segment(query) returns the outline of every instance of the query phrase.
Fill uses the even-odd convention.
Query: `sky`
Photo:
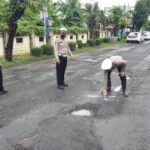
[[[127,7],[127,5],[132,6],[134,6],[137,1],[138,0],[80,0],[80,2],[84,4],[85,3],[93,3],[98,1],[99,3],[99,7],[102,9],[104,9],[104,7],[110,7],[115,5],[120,6],[126,5]],[[55,0],[53,1],[57,1],[59,0]]]
[[[126,5],[133,6],[134,6],[137,1],[138,0],[80,0],[81,3],[87,3],[85,2],[93,3],[97,1],[99,2],[99,5],[101,9],[104,9],[104,7],[110,7],[115,5],[120,6]]]

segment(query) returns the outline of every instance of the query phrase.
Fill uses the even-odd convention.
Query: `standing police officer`
[[[0,64],[0,96],[2,94],[6,94],[7,92],[8,91],[4,90],[3,83],[3,79],[2,68]]]
[[[58,38],[56,38],[54,46],[54,51],[56,62],[56,66],[57,82],[57,88],[60,89],[64,89],[64,87],[68,86],[67,82],[66,84],[64,80],[65,72],[67,65],[67,56],[70,55],[73,59],[74,57],[70,49],[68,44],[65,39],[66,38],[66,34],[67,30],[66,28],[60,28],[60,34]]]

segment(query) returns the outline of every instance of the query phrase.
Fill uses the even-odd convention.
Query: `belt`
[[[58,56],[65,57],[67,57],[67,55],[63,54],[58,54]]]

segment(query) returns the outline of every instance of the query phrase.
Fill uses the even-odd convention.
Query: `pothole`
[[[70,114],[76,116],[92,116],[97,114],[99,109],[100,109],[101,105],[99,104],[85,103],[87,104],[81,104],[77,105],[72,109],[70,110]]]
[[[101,96],[94,94],[96,95],[92,94],[94,95],[90,94],[87,96],[90,98],[97,98]]]
[[[80,109],[82,110],[73,111],[71,114],[75,116],[92,116],[93,114],[90,110]]]
[[[0,124],[0,128],[3,128],[5,126],[2,124]]]
[[[24,145],[18,144],[12,147],[13,149],[14,150],[35,150],[33,148],[29,148],[22,146]]]

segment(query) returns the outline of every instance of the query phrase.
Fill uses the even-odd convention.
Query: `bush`
[[[109,43],[110,42],[110,38],[105,38],[103,39],[104,43]]]
[[[100,45],[102,43],[102,39],[98,38],[96,39],[95,40],[95,45]]]
[[[89,39],[87,42],[88,46],[95,46],[95,42],[94,39]]]
[[[54,50],[53,46],[48,44],[45,44],[40,47],[43,49],[43,54],[46,55],[52,55],[53,54],[53,50]]]
[[[74,42],[69,42],[69,46],[71,51],[74,51],[76,48],[76,43]]]
[[[83,46],[83,44],[81,40],[77,40],[77,42],[78,48],[82,48]]]
[[[38,47],[35,47],[31,48],[31,55],[34,56],[38,56],[38,57],[42,55],[43,53],[43,49]]]

